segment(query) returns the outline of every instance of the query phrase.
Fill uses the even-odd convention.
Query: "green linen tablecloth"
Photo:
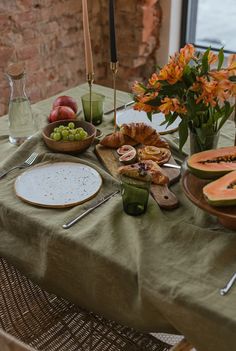
[[[236,286],[225,297],[220,296],[219,291],[236,271],[236,233],[221,226],[215,217],[209,215],[193,205],[184,195],[180,183],[175,184],[172,189],[180,201],[180,207],[172,211],[162,211],[151,198],[147,213],[139,217],[130,217],[123,212],[120,195],[116,196],[68,230],[62,229],[62,224],[72,218],[90,205],[94,200],[70,209],[47,209],[35,207],[23,202],[14,195],[14,181],[23,170],[16,170],[0,181],[0,254],[14,264],[41,286],[82,306],[122,323],[144,331],[155,332],[171,332],[177,330],[188,338],[199,351],[227,351],[236,349]],[[117,182],[104,170],[91,149],[79,157],[55,154],[46,148],[39,133],[18,148],[8,143],[7,116],[0,119],[0,169],[9,167],[24,160],[33,151],[40,152],[39,162],[66,160],[81,161],[94,166],[104,177],[104,185],[96,200],[117,187]],[[39,129],[45,124],[54,97],[34,105],[33,110],[37,118]],[[220,141],[221,145],[233,145],[234,134],[235,130],[232,122],[228,122],[221,135]],[[105,110],[112,108],[112,89],[95,86],[95,90],[106,95]],[[87,89],[87,84],[63,92],[78,99]],[[105,117],[101,129],[105,132],[112,131],[113,124],[112,114]],[[127,93],[118,92],[118,106],[131,99]],[[174,147],[178,133],[166,136]]]

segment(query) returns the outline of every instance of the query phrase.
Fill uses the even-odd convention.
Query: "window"
[[[200,49],[204,49],[210,46],[214,50],[218,50],[223,46],[225,52],[232,53],[236,53],[236,4],[235,0],[183,0],[182,25],[181,46],[185,45],[185,43],[191,43]]]

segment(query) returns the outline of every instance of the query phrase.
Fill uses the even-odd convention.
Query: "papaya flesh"
[[[236,170],[236,145],[231,147],[225,147],[213,150],[209,150],[197,153],[192,155],[187,161],[188,167],[192,173],[201,178],[208,179],[217,178],[229,172]]]
[[[213,206],[231,206],[236,205],[236,171],[233,171],[212,182],[208,184],[203,188],[203,192],[204,196],[208,203],[212,205]]]

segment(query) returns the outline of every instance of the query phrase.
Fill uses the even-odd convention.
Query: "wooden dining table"
[[[82,204],[69,208],[42,208],[24,202],[16,196],[14,188],[15,179],[25,170],[16,169],[0,180],[0,255],[5,258],[42,287],[79,305],[128,326],[147,332],[177,332],[182,334],[200,351],[227,351],[235,349],[236,339],[236,284],[225,297],[220,295],[220,290],[236,271],[236,232],[222,226],[216,217],[205,212],[188,200],[183,191],[181,180],[171,186],[171,190],[179,200],[179,207],[168,211],[160,208],[150,196],[147,212],[142,216],[133,217],[124,213],[120,194],[115,196],[80,221],[68,230],[63,229],[62,225],[79,214],[107,194],[119,188],[119,182],[107,171],[94,153],[94,144],[86,152],[76,155],[56,153],[47,148],[42,138],[41,131],[46,124],[55,96],[31,106],[37,123],[38,131],[34,136],[19,147],[14,146],[8,142],[8,117],[4,116],[0,118],[0,169],[7,169],[22,162],[33,152],[40,154],[35,164],[49,164],[53,162],[66,161],[86,164],[96,169],[102,177],[103,185],[96,197]],[[164,135],[170,144],[174,157],[180,161],[184,159],[190,150],[187,142],[182,155],[178,150],[178,132]],[[233,145],[235,130],[233,122],[228,121],[221,132],[219,146]],[[94,84],[94,91],[102,93],[105,97],[104,112],[113,108],[113,91],[109,88]],[[80,97],[89,90],[86,83],[57,95],[70,95],[76,99],[81,109]],[[104,115],[102,124],[98,128],[105,134],[111,132],[114,126],[113,113]],[[128,93],[117,91],[117,107],[132,100]]]

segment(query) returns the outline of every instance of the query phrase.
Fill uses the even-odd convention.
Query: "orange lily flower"
[[[210,50],[208,57],[208,62],[210,65],[216,63],[218,59],[218,56],[211,51]]]
[[[195,49],[193,45],[191,44],[187,44],[180,50],[179,61],[179,62],[185,65],[194,57]]]
[[[143,88],[141,84],[136,81],[135,81],[131,89],[132,89],[132,90],[135,94],[142,95],[145,93],[145,89]]]
[[[233,54],[229,56],[228,61],[228,66],[227,68],[229,72],[230,76],[235,75],[236,75],[236,54]]]
[[[206,77],[197,77],[197,80],[193,85],[191,89],[191,90],[201,94],[197,97],[196,102],[197,104],[202,101],[207,105],[209,104],[213,106],[216,106],[216,93],[217,81],[208,81]]]
[[[218,112],[214,107],[220,108],[221,112],[228,112],[223,110],[226,102],[231,97],[236,95],[236,85],[231,77],[236,74],[236,54],[230,56],[227,68],[218,69],[209,69],[210,65],[216,63],[218,59],[218,55],[209,50],[208,59],[208,71],[203,74],[204,69],[204,64],[202,55],[195,55],[195,49],[193,45],[187,44],[184,48],[170,57],[167,64],[158,72],[153,73],[149,79],[146,86],[139,85],[136,81],[133,90],[136,94],[135,98],[136,102],[134,109],[147,112],[163,112],[169,122],[173,122],[169,115],[176,113],[182,118],[188,114],[188,118],[195,123],[196,117],[191,112],[189,107],[193,99],[195,103],[200,105],[202,111],[208,110],[211,107],[213,107],[212,111],[213,115],[209,122],[215,124],[218,117],[214,114]],[[183,81],[183,74],[185,74],[185,78]],[[165,97],[160,100],[160,96]],[[155,104],[159,106],[151,106]]]
[[[229,67],[236,62],[236,54],[231,54],[230,56],[229,54],[228,61],[228,67]]]
[[[185,107],[186,106],[181,105],[181,104],[177,98],[171,98],[165,97],[162,101],[162,105],[159,106],[159,110],[165,114],[166,115],[170,113],[171,112],[176,112],[180,114],[185,114],[187,111]]]
[[[147,94],[146,95],[139,98],[139,102],[144,103],[146,103],[147,102],[155,99],[156,96],[157,98],[158,92],[156,92]]]
[[[218,71],[216,70],[209,72],[209,75],[213,78],[218,81],[226,79],[229,77],[229,74],[228,70],[224,69],[225,70],[220,70]]]
[[[166,80],[169,84],[173,85],[174,84],[182,78],[183,74],[183,67],[180,67],[179,65],[172,63],[173,64],[168,64],[163,67],[158,76],[159,80]]]
[[[151,88],[159,89],[161,86],[160,82],[158,81],[158,77],[157,73],[153,73],[151,77],[148,82]]]
[[[149,112],[152,112],[159,111],[159,107],[157,106],[151,106],[141,102],[137,102],[133,107],[134,110]]]

